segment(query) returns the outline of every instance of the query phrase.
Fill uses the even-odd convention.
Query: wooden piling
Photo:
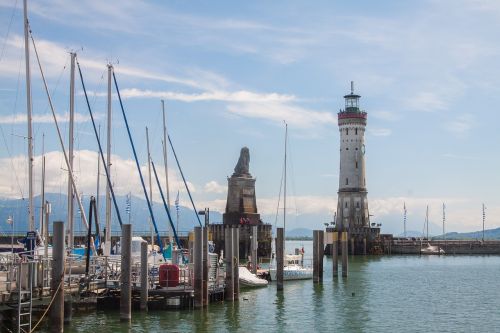
[[[209,277],[208,272],[209,268],[208,253],[208,233],[209,229],[206,223],[202,231],[203,236],[202,234],[203,240],[202,238],[203,246],[203,252],[202,256],[203,260],[203,277],[202,288],[203,306],[208,306],[209,302],[208,281]],[[208,214],[204,217],[208,218]]]
[[[50,316],[50,332],[63,332],[64,320],[64,264],[65,260],[64,227],[64,222],[60,221],[53,222],[53,250],[51,290],[54,299],[51,307]]]
[[[350,240],[351,248],[351,255],[354,255],[355,253],[355,238],[353,237],[352,236]]]
[[[319,230],[313,230],[313,280],[314,284],[319,282],[318,269],[318,251],[319,243],[318,245],[319,235]]]
[[[233,250],[232,248],[233,261],[233,267],[232,265],[233,271],[233,297],[234,301],[239,300],[239,247],[239,227],[237,226],[232,229],[233,236],[232,238]]]
[[[131,250],[132,228],[132,224],[122,224],[121,251],[121,261],[120,284],[120,321],[131,321]]]
[[[283,290],[283,278],[284,256],[284,229],[282,228],[277,228],[276,249],[276,272],[277,286],[277,290]]]
[[[148,294],[148,246],[147,242],[141,242],[141,277],[140,279],[141,283],[140,306],[140,310],[147,310]]]
[[[259,226],[256,225],[252,226],[252,240],[251,244],[252,248],[251,254],[252,262],[252,272],[253,274],[257,274],[257,270],[258,260],[257,256],[258,242],[258,227]]]
[[[363,239],[363,254],[366,255],[367,255],[367,240],[366,235]]]
[[[323,267],[324,251],[325,247],[324,242],[324,231],[320,229],[318,236],[319,247],[318,250],[318,270],[319,282],[321,283],[323,280]]]
[[[323,266],[324,244],[324,232],[321,230],[314,230],[313,233],[313,283],[321,283],[323,279]]]
[[[198,226],[194,228],[194,244],[193,249],[194,257],[193,255],[194,273],[194,304],[195,308],[199,308],[203,307],[203,244],[202,227]]]
[[[336,230],[334,233],[333,231],[332,242],[332,248],[333,272],[333,276],[334,278],[338,276],[338,233]]]
[[[342,262],[342,277],[347,277],[348,275],[348,233],[345,231],[343,231],[341,237],[341,242]]]
[[[225,282],[225,300],[230,301],[234,301],[233,294],[234,285],[233,274],[233,259],[232,250],[233,247],[232,242],[232,228],[229,226],[225,226],[224,231],[225,235],[225,252],[224,250],[225,268],[226,275]]]

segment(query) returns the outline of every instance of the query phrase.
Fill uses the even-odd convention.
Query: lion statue
[[[237,175],[249,175],[249,167],[250,157],[249,150],[247,147],[243,147],[240,152],[240,155],[237,163],[234,169],[234,174]]]

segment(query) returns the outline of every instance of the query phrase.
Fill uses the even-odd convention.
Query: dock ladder
[[[33,281],[35,277],[35,263],[36,262],[29,258],[27,262],[20,262],[19,265],[17,280],[18,298],[17,333],[31,332],[32,326],[32,311],[33,289]],[[24,281],[23,282],[23,278],[25,278],[26,284],[26,288],[23,290],[22,286]],[[29,272],[23,272],[25,268]]]

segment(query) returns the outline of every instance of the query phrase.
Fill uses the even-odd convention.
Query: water
[[[65,332],[90,332],[104,329],[109,332],[162,332],[166,331],[183,332],[276,332],[328,331],[353,332],[494,332],[500,330],[500,256],[373,256],[363,257],[350,257],[349,279],[332,279],[332,259],[325,257],[323,284],[314,285],[312,280],[285,282],[285,291],[278,293],[273,282],[267,288],[244,290],[240,293],[240,301],[233,303],[226,302],[211,304],[207,310],[165,311],[142,313],[134,312],[131,325],[120,323],[118,310],[74,316],[71,325],[65,328]],[[294,248],[304,246],[307,255],[312,255],[312,241],[286,242],[287,253],[291,253]]]

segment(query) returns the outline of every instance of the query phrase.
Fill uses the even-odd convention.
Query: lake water
[[[144,313],[134,312],[131,324],[124,324],[119,321],[118,309],[82,315],[74,315],[71,325],[65,327],[66,332],[237,332],[302,332],[307,331],[336,332],[500,332],[500,256],[360,256],[350,258],[348,279],[332,278],[332,262],[330,257],[324,257],[324,279],[322,284],[313,284],[312,280],[285,282],[284,292],[277,292],[275,283],[271,283],[267,288],[242,290],[239,302],[212,303],[207,310],[161,311]],[[287,241],[287,253],[291,253],[294,248],[304,246],[307,257],[312,255],[312,241],[293,242]]]

